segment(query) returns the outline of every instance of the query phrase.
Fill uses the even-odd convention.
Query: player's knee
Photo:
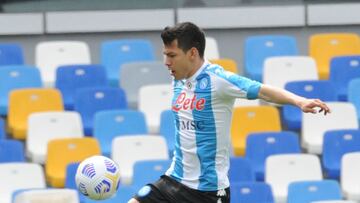
[[[128,203],[140,203],[135,199],[133,198],[129,200]]]

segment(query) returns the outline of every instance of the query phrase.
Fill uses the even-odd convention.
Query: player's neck
[[[202,66],[204,62],[204,59],[200,58],[199,59],[199,60],[194,61],[193,65],[192,70],[189,75],[188,78],[191,78]]]

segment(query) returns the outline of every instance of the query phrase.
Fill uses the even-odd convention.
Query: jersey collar
[[[192,82],[196,80],[197,76],[201,74],[200,73],[211,63],[209,61],[205,59],[203,64],[202,65],[197,71],[195,74],[190,77],[191,78],[186,79],[186,81]]]

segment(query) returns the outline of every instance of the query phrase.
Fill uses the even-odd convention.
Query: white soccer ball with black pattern
[[[76,185],[79,191],[83,194],[91,199],[97,200],[101,200],[106,199],[114,195],[118,188],[119,184],[120,177],[119,168],[117,164],[112,160],[106,157],[102,156],[93,156],[88,158],[81,162],[79,166],[75,177]]]

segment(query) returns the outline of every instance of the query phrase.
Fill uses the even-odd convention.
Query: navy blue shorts
[[[145,186],[133,197],[141,203],[230,203],[230,190],[231,189],[227,188],[223,190],[215,191],[201,191],[190,188],[167,176],[163,175],[159,180],[154,183]]]

